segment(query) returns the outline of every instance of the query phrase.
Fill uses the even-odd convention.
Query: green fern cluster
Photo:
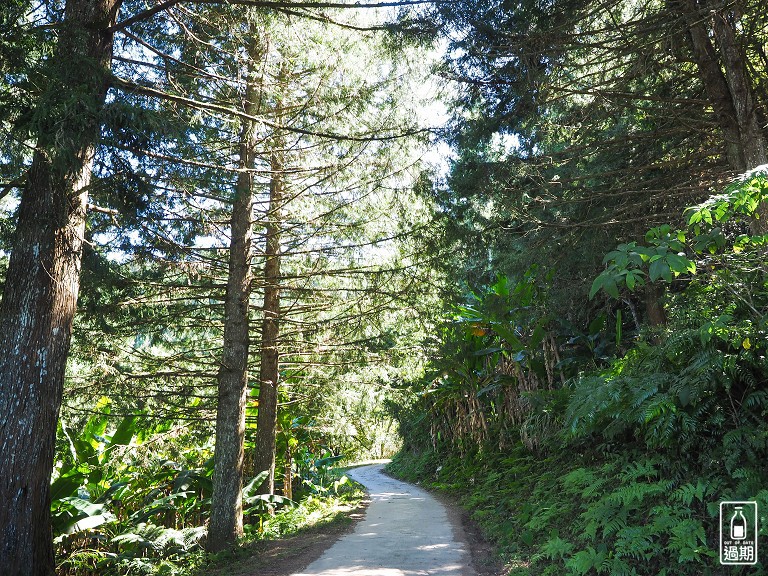
[[[580,515],[583,531],[576,535],[569,554],[561,557],[565,569],[572,574],[663,574],[672,560],[678,567],[674,573],[682,573],[686,564],[693,564],[693,571],[700,570],[715,553],[708,547],[703,505],[706,488],[701,484],[691,490],[690,485],[676,490],[674,481],[662,477],[658,460],[651,458],[631,462],[620,468],[614,459],[598,468],[578,468],[562,478],[562,486],[566,493],[579,499],[582,511]],[[543,552],[552,547],[544,546]]]
[[[754,353],[743,351],[730,352],[717,349],[713,344],[702,346],[696,330],[686,330],[678,333],[662,345],[641,344],[603,373],[581,378],[572,384],[573,390],[566,417],[570,433],[575,437],[591,435],[607,439],[623,439],[642,438],[648,448],[672,447],[684,451],[696,447],[700,450],[702,439],[710,445],[715,436],[722,436],[728,429],[755,423],[766,409],[768,396],[764,387],[765,373]]]
[[[394,467],[437,487],[459,492],[473,515],[505,552],[516,575],[677,575],[724,574],[717,559],[719,501],[755,499],[768,511],[768,472],[763,464],[768,456],[768,391],[768,376],[758,326],[749,326],[735,313],[728,320],[721,317],[711,338],[701,338],[710,328],[694,299],[684,320],[674,319],[669,335],[657,341],[639,341],[624,357],[613,361],[606,369],[569,381],[562,434],[549,440],[548,450],[534,454],[521,443],[503,452],[482,451],[460,455],[438,445],[438,451],[410,451],[399,456]],[[746,573],[730,567],[728,574]],[[748,337],[754,345],[748,347],[743,344]]]

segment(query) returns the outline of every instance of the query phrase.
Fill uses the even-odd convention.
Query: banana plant
[[[135,437],[137,424],[137,414],[122,418],[111,435],[106,435],[108,423],[109,400],[103,397],[96,406],[97,412],[88,420],[79,434],[74,435],[62,420],[59,429],[69,445],[70,457],[64,461],[58,475],[51,485],[51,504],[53,532],[57,535],[71,534],[85,530],[90,530],[117,519],[106,507],[107,499],[126,486],[105,476],[106,465],[117,447],[129,445]]]
[[[249,515],[256,515],[268,512],[277,505],[292,506],[296,504],[292,499],[283,496],[272,494],[260,494],[256,492],[268,475],[270,471],[263,471],[258,474],[244,486],[242,493],[244,509],[244,514]]]

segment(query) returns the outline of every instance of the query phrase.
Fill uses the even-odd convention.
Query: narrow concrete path
[[[357,523],[354,532],[343,537],[297,576],[474,576],[466,546],[455,538],[454,530],[444,506],[424,490],[382,474],[382,464],[354,468],[347,474],[369,490],[371,501],[364,519]]]

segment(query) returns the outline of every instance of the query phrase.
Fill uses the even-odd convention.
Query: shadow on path
[[[469,566],[470,560],[465,545],[455,539],[454,531],[443,505],[424,490],[382,474],[382,464],[351,469],[348,475],[368,488],[371,500],[365,519],[358,523],[354,532],[343,537],[297,576],[423,576],[427,575],[462,576],[475,576]]]

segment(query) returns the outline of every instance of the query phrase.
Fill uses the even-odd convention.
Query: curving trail
[[[318,559],[297,576],[474,576],[466,546],[457,537],[443,505],[424,490],[382,474],[383,465],[377,464],[351,470],[347,475],[368,488],[371,500],[365,518],[357,524],[354,532],[341,538]]]

